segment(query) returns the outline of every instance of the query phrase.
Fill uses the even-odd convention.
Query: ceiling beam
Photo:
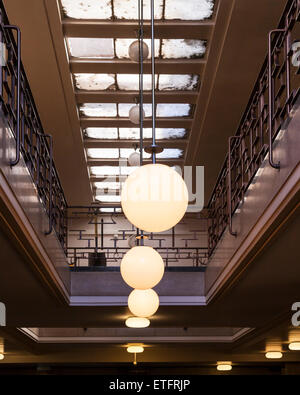
[[[94,127],[125,127],[131,128],[136,126],[127,118],[101,118],[85,117],[80,118],[81,128]],[[157,119],[156,123],[156,127],[161,128],[184,128],[189,129],[192,125],[193,119],[189,118],[185,118],[163,118]],[[144,127],[148,128],[152,127],[152,123],[151,119],[144,120]]]
[[[139,96],[139,92],[135,91],[101,91],[103,92],[95,91],[79,91],[79,89],[76,93],[76,100],[78,104],[87,103],[135,103]],[[197,102],[198,92],[196,91],[159,91],[155,93],[156,103],[187,103],[194,104]],[[152,103],[152,92],[144,92],[143,97],[144,103]]]
[[[67,37],[115,38],[133,38],[137,37],[138,23],[133,21],[91,21],[71,20],[65,19],[63,22],[63,28],[64,32]],[[155,38],[159,38],[176,39],[174,38],[196,39],[209,40],[214,23],[215,22],[211,21],[192,22],[194,21],[155,21]],[[150,22],[144,22],[144,38],[150,38],[151,36]]]
[[[110,139],[112,140],[106,139],[107,140],[99,139],[84,139],[84,144],[85,148],[132,148],[136,145],[139,145],[139,140],[122,140]],[[179,148],[184,149],[187,144],[187,140],[183,139],[170,139],[168,140],[157,140],[158,145],[163,148]],[[151,139],[148,140],[144,140],[144,144],[146,145],[151,143]]]
[[[139,74],[139,64],[131,61],[130,59],[111,59],[107,60],[91,59],[70,59],[70,68],[73,73],[108,73]],[[202,74],[206,61],[202,59],[166,59],[162,60],[158,59],[155,63],[156,73],[171,74],[197,74],[202,75]],[[144,61],[144,74],[151,73],[151,61]]]
[[[103,158],[99,159],[95,159],[89,158],[87,161],[88,166],[119,166],[121,160],[117,159],[107,159]],[[182,165],[182,164],[184,160],[183,158],[173,159],[167,158],[169,159],[157,159],[157,163],[162,163],[168,165],[175,165],[177,164]],[[147,164],[148,163],[152,163],[152,159],[150,157],[149,159],[145,159],[144,158],[143,163]],[[127,159],[123,159],[124,162]]]

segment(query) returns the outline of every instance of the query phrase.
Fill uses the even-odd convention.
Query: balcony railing
[[[299,42],[299,37],[293,37],[295,31],[294,27],[300,16],[300,0],[290,0],[288,2],[278,28],[270,32],[268,38],[268,55],[264,63],[235,136],[229,138],[227,155],[208,205],[210,214],[209,237],[209,255],[211,255],[227,226],[234,237],[235,233],[232,229],[232,217],[267,154],[270,165],[276,169],[281,167],[279,163],[274,163],[272,145],[284,122],[288,117],[291,109],[299,94],[300,81],[297,55],[293,50],[295,42]]]
[[[67,205],[55,166],[53,162],[52,141],[52,137],[45,134],[42,126],[21,60],[21,33],[18,27],[10,25],[6,14],[2,0],[0,2],[0,41],[2,46],[0,68],[0,103],[1,109],[6,119],[7,124],[15,137],[16,141],[16,148],[13,159],[11,157],[11,166],[17,165],[22,155],[38,192],[38,194],[44,206],[49,219],[49,230],[45,233],[50,234],[54,229],[64,250],[66,249],[67,228],[66,225],[66,213]],[[17,40],[15,40],[14,32],[15,32]]]

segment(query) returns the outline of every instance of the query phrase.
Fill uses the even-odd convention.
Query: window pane
[[[163,159],[170,159],[181,158],[183,154],[183,150],[182,149],[172,148],[171,149],[167,148],[168,149],[164,149],[164,151],[156,155],[157,158]]]
[[[122,167],[116,166],[91,166],[90,169],[92,174],[99,176],[107,176],[128,175],[132,173],[137,167],[133,167],[121,166]]]
[[[113,74],[101,74],[81,73],[78,73],[74,74],[75,79],[76,87],[81,90],[105,90],[110,89],[115,90],[115,75]]]
[[[205,41],[201,40],[177,39],[162,39],[162,57],[166,59],[194,58],[201,58],[205,54],[206,48]]]
[[[121,158],[125,158],[127,159],[134,151],[135,153],[135,149],[131,148],[124,148],[120,149],[120,156]],[[149,154],[144,151],[143,152],[143,158],[145,158],[146,159],[151,157],[151,154]],[[140,151],[141,150],[136,151],[139,153]]]
[[[97,191],[101,190],[99,189],[103,190],[105,189],[118,190],[121,188],[121,183],[119,182],[96,182],[94,183],[95,187],[99,190]]]
[[[168,19],[193,20],[203,20],[211,17],[213,12],[214,0],[165,0],[165,18]]]
[[[133,91],[131,90],[135,91],[139,90],[139,75],[137,74],[117,74],[117,83],[120,90]],[[144,74],[143,79],[143,84],[144,90],[151,90],[152,86],[152,76],[149,74]],[[155,79],[157,82],[157,76],[156,74]]]
[[[121,196],[119,195],[96,195],[96,200],[97,200],[101,202],[108,202],[116,203],[121,202]]]
[[[88,138],[103,139],[117,139],[118,137],[118,129],[116,128],[88,128],[84,130]]]
[[[61,0],[63,8],[65,15],[71,18],[82,19],[109,19],[112,17],[112,13],[111,0]]]
[[[116,117],[117,115],[117,105],[114,103],[85,103],[80,107],[80,111],[81,111],[83,115],[90,117]]]
[[[186,74],[178,75],[173,74],[175,75],[160,74],[159,79],[159,90],[195,90],[197,87],[199,75],[190,75]]]
[[[107,158],[112,159],[119,158],[119,149],[117,148],[90,148],[92,149],[87,149],[88,156],[91,158],[96,159],[105,159]]]
[[[105,38],[80,38],[77,37],[73,38],[67,38],[67,41],[69,49],[70,55],[74,57],[81,58],[114,58],[114,46],[113,39]]]
[[[131,19],[138,20],[138,0],[114,0],[114,14],[116,18],[121,19]],[[154,11],[155,19],[162,19],[163,0],[155,0],[154,5]],[[150,0],[144,0],[143,3],[144,19],[150,19]]]
[[[157,106],[157,117],[177,117],[186,116],[190,115],[191,110],[191,106],[190,104],[182,103],[178,104],[172,103],[169,104],[165,103],[159,103]]]
[[[174,139],[179,138],[177,139],[183,138],[185,137],[187,133],[186,129],[180,128],[157,128],[156,131],[156,137],[158,140],[165,139]],[[139,128],[121,128],[120,127],[119,132],[120,139],[133,139],[138,140],[140,135],[140,131]],[[148,139],[152,138],[152,129],[150,128],[144,128],[143,133],[143,138]]]

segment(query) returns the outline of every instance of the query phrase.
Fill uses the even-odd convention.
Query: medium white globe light
[[[139,40],[132,42],[130,46],[129,47],[128,53],[131,60],[132,60],[135,62],[139,62],[140,58],[139,49]],[[143,43],[143,58],[144,60],[148,58],[149,54],[149,50],[148,46],[144,41]]]
[[[123,280],[131,287],[137,289],[144,290],[155,287],[162,279],[164,272],[164,263],[160,254],[151,247],[147,246],[136,246],[129,250],[122,259],[120,269]]]
[[[157,294],[154,290],[150,289],[144,290],[140,290],[134,289],[130,294],[128,298],[128,306],[132,314],[138,317],[149,317],[153,315],[157,310],[159,306],[159,298]]]
[[[131,122],[135,124],[139,124],[140,122],[140,110],[139,105],[134,105],[129,111],[129,118]],[[143,108],[143,120],[145,117],[145,112]]]
[[[128,161],[129,165],[135,167],[135,166],[139,166],[140,164],[140,154],[138,152],[134,152],[128,157]]]
[[[185,183],[182,177],[173,169],[168,166],[160,164],[149,164],[138,168],[128,177],[123,186],[121,196],[121,203],[124,214],[131,223],[138,228],[148,232],[163,232],[173,227],[181,220],[185,213],[188,205],[188,191]]]
[[[129,317],[125,322],[126,326],[130,328],[145,328],[149,326],[150,324],[150,323],[149,319],[142,317]]]

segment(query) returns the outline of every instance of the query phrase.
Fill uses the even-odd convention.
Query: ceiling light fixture
[[[154,232],[163,232],[173,227],[181,220],[185,213],[188,205],[188,193],[186,185],[184,181],[180,175],[168,166],[160,164],[156,164],[156,154],[160,153],[164,150],[156,144],[156,113],[155,90],[155,52],[154,29],[154,0],[151,0],[151,53],[152,75],[152,145],[145,148],[145,152],[152,154],[152,164],[142,166],[143,123],[143,53],[141,45],[143,41],[143,17],[140,18],[140,36],[139,40],[140,44],[140,99],[139,108],[141,165],[125,182],[122,190],[121,201],[123,211],[128,220],[135,226],[143,231]],[[142,7],[139,1],[139,7],[142,13]],[[132,112],[136,107],[131,108]]]
[[[125,322],[126,326],[130,328],[145,328],[149,326],[150,324],[150,320],[144,317],[129,317]]]
[[[3,360],[4,358],[4,354],[0,353],[0,360]]]
[[[228,371],[232,370],[232,366],[231,362],[218,362],[217,365],[217,370],[220,371]]]
[[[164,274],[164,263],[162,258],[158,252],[151,247],[147,246],[136,246],[129,250],[122,259],[120,269],[123,280],[131,287],[135,289],[145,290],[156,286],[161,280]]]
[[[265,355],[267,359],[278,359],[282,358],[283,355],[282,352],[278,351],[269,351],[268,353],[267,351]]]
[[[140,353],[144,352],[144,347],[140,345],[132,345],[127,347],[127,352],[130,353]]]
[[[131,312],[134,316],[141,317],[149,317],[155,314],[159,306],[159,298],[156,292],[152,289],[142,290],[134,289],[130,294],[128,298],[128,306]]]
[[[300,343],[299,341],[297,342],[291,342],[288,347],[289,347],[290,351],[291,350],[299,351],[300,349]]]
[[[140,60],[140,44],[138,40],[135,41],[130,44],[128,53],[131,60],[135,62],[139,62]],[[143,53],[143,59],[147,59],[149,55],[149,50],[148,45],[144,42],[142,43]]]

